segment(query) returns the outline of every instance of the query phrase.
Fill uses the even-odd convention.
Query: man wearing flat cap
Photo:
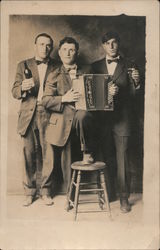
[[[103,114],[106,121],[107,127],[110,124],[110,129],[112,130],[114,139],[116,152],[117,172],[118,190],[120,198],[120,207],[121,211],[125,213],[130,211],[131,207],[128,201],[130,189],[130,171],[128,161],[128,157],[129,139],[131,134],[133,114],[132,110],[133,106],[133,99],[135,95],[137,90],[140,86],[140,80],[139,73],[135,66],[128,61],[120,55],[119,50],[120,40],[119,36],[116,32],[110,31],[105,34],[102,38],[102,45],[105,51],[106,57],[100,60],[93,63],[93,72],[97,74],[109,74],[112,80],[112,84],[109,91],[114,97],[114,112],[104,112]]]

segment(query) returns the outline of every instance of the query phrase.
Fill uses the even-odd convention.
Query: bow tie
[[[64,67],[67,72],[71,71],[72,70],[76,70],[77,69],[77,65],[75,64],[71,65],[67,65],[63,64]]]
[[[49,60],[47,59],[41,61],[37,60],[36,59],[36,64],[39,65],[43,63],[43,64],[47,64]]]
[[[113,60],[109,59],[107,60],[108,64],[112,63],[113,62],[118,63],[119,61],[119,59],[117,58],[115,59],[111,59]]]
[[[73,70],[74,71],[78,68],[76,66],[74,67],[69,67],[65,69],[69,72]]]

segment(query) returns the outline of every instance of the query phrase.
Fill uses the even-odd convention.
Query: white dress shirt
[[[113,75],[115,71],[117,64],[117,62],[112,62],[109,64],[107,60],[112,60],[114,59],[107,56],[106,57],[106,63],[108,71],[108,72],[109,75]],[[114,58],[115,59],[119,59],[119,55],[118,57]]]
[[[38,95],[37,101],[39,102],[37,103],[41,102],[41,101],[43,94],[43,88],[45,76],[47,69],[48,65],[44,63],[40,63],[42,64],[37,65],[38,69],[40,84]]]

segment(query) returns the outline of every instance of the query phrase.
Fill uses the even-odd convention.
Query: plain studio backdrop
[[[15,76],[17,64],[20,61],[34,56],[34,40],[37,34],[46,32],[51,35],[54,41],[54,49],[50,57],[58,58],[57,52],[59,41],[66,36],[72,36],[79,42],[80,48],[79,60],[83,63],[91,63],[96,60],[103,58],[105,54],[102,47],[101,38],[103,34],[110,30],[114,30],[119,33],[121,41],[120,49],[121,54],[132,60],[135,60],[140,70],[142,83],[142,90],[135,102],[135,121],[133,125],[134,129],[131,141],[131,146],[130,163],[132,176],[131,189],[132,192],[142,192],[143,158],[143,113],[144,91],[145,59],[145,17],[128,16],[124,15],[116,16],[71,16],[27,15],[10,15],[9,22],[9,89],[8,100],[9,104],[8,121],[8,156],[7,189],[8,193],[17,194],[23,193],[22,182],[23,167],[22,148],[22,140],[16,130],[20,102],[12,97],[11,90]]]

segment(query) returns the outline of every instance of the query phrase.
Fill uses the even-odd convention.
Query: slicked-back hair
[[[79,48],[79,44],[74,38],[70,37],[64,37],[61,41],[60,39],[59,46],[59,50],[63,44],[66,43],[70,44],[74,44],[77,52],[78,52]]]
[[[37,39],[40,37],[45,37],[50,39],[52,48],[53,48],[53,40],[51,36],[46,33],[41,33],[37,35],[35,39],[35,45],[37,43]]]
[[[113,31],[110,31],[106,33],[102,36],[102,42],[103,44],[109,40],[111,39],[115,39],[118,43],[119,45],[120,41],[120,38],[118,34],[119,33],[117,33]]]

